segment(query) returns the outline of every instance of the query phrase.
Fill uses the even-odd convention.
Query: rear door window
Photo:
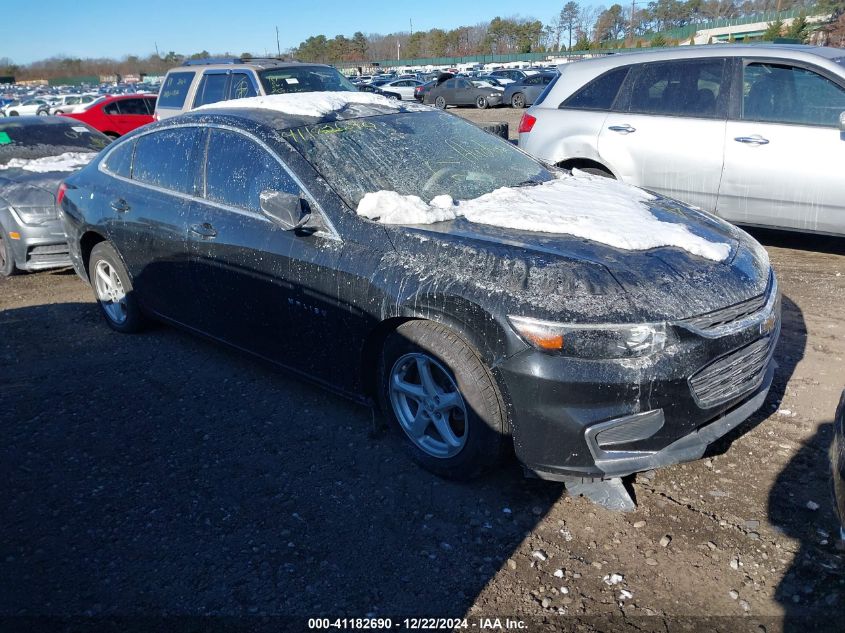
[[[121,100],[115,103],[117,106],[120,115],[149,115],[149,110],[147,106],[147,100],[142,98],[131,98]]]
[[[205,169],[204,197],[209,200],[229,206],[256,212],[260,211],[260,193],[265,190],[284,191],[290,193],[299,193],[300,189],[275,158],[264,148],[244,135],[226,130],[210,129]]]
[[[196,147],[200,132],[198,128],[186,127],[187,128],[166,129],[137,137],[131,179],[185,194],[193,194],[195,189],[196,173]]]
[[[683,60],[669,62],[647,63],[635,68],[635,75],[632,81],[628,111],[634,113],[705,118],[724,118],[726,114],[720,96],[727,82],[726,59],[711,59]]]
[[[181,109],[183,106],[193,79],[196,74],[193,72],[175,72],[167,75],[159,95],[158,106],[165,108],[176,108]]]
[[[226,99],[229,77],[227,73],[207,73],[201,79],[197,90],[193,105],[194,108],[203,105],[223,101]]]
[[[610,110],[627,75],[630,67],[622,67],[610,71],[593,80],[565,100],[559,107],[564,108],[595,110]]]
[[[838,127],[840,114],[845,111],[845,89],[832,81],[808,69],[788,65],[764,63],[749,63],[743,69],[742,120]]]

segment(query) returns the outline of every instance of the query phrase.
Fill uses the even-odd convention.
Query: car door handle
[[[217,230],[209,223],[204,223],[200,224],[194,224],[189,227],[190,232],[199,236],[205,239],[212,239],[217,236]]]
[[[623,125],[615,125],[608,128],[609,130],[625,134],[633,133],[637,129],[627,124]]]
[[[769,140],[759,135],[746,136],[748,137],[741,136],[734,139],[737,142],[754,145],[764,145],[769,143]]]
[[[112,209],[118,212],[123,213],[128,212],[131,208],[129,204],[123,199],[119,199],[112,201],[110,205]]]

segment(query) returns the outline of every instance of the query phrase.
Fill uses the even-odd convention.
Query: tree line
[[[698,25],[712,20],[739,18],[770,11],[795,9],[833,15],[830,23],[821,27],[827,43],[840,46],[845,43],[845,0],[678,0],[624,1],[606,8],[583,5],[574,0],[569,0],[546,23],[534,18],[496,17],[489,21],[447,30],[436,28],[424,31],[402,31],[386,34],[367,34],[356,31],[350,38],[340,34],[330,38],[322,34],[309,37],[285,53],[290,57],[304,61],[331,63],[363,63],[376,60],[394,60],[562,51],[625,46],[655,46],[677,44],[677,40],[663,34],[675,29]],[[208,50],[186,55],[170,52],[143,57],[130,55],[120,60],[55,57],[24,65],[17,65],[8,59],[0,58],[0,75],[12,75],[21,79],[49,79],[67,76],[160,74],[187,59],[209,57]],[[806,40],[811,27],[803,20],[800,27],[788,29],[780,23],[771,23],[765,39],[788,36]],[[240,56],[252,56],[247,51]]]

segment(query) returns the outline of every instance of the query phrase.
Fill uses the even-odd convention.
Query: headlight
[[[12,209],[19,217],[24,224],[34,226],[40,225],[48,221],[56,219],[58,217],[56,208],[53,206],[15,206]]]
[[[663,350],[672,336],[672,330],[664,323],[593,325],[564,324],[517,316],[508,316],[509,323],[523,339],[538,350],[581,358],[600,359],[642,357]]]

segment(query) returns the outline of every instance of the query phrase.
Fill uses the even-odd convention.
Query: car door
[[[207,334],[299,371],[314,375],[325,375],[327,360],[317,352],[349,314],[325,290],[338,286],[337,263],[341,255],[340,241],[325,231],[309,234],[284,229],[261,212],[259,196],[265,190],[302,194],[301,188],[269,148],[253,137],[232,130],[211,128],[208,132],[202,199],[196,202],[197,220],[190,228],[196,290],[204,307],[200,328]]]
[[[108,116],[113,125],[112,129],[119,135],[123,135],[135,129],[152,121],[151,113],[147,103],[148,99],[141,97],[135,97],[117,100],[103,108],[103,113]]]
[[[187,325],[192,325],[197,305],[191,277],[188,231],[191,210],[191,199],[195,195],[200,133],[196,127],[181,127],[156,131],[118,145],[104,160],[104,169],[115,177],[113,189],[107,192],[110,214],[110,238],[122,256],[133,280],[134,290],[145,307],[157,314]]]
[[[457,105],[470,105],[475,103],[476,90],[472,83],[465,79],[461,78],[456,80],[455,97],[454,103]]]
[[[733,222],[845,234],[845,180],[842,176],[842,167],[845,163],[845,134],[840,129],[840,117],[845,111],[845,81],[821,69],[780,61],[745,59],[741,65],[742,90],[736,92],[736,102],[725,132],[725,163],[717,210],[720,215]]]
[[[730,88],[730,61],[724,58],[704,58],[647,63],[634,66],[628,76],[617,104],[606,118],[598,137],[598,151],[602,159],[620,180],[711,211],[715,211],[722,171],[725,132]]]

